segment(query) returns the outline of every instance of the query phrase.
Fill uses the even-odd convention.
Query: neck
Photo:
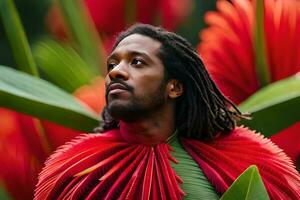
[[[131,143],[139,143],[151,145],[155,145],[166,141],[175,131],[174,115],[174,111],[173,107],[167,107],[169,108],[163,109],[156,113],[152,113],[151,116],[147,116],[144,118],[134,122],[129,122],[120,121],[120,132],[124,140]]]

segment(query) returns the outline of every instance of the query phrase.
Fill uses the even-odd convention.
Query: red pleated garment
[[[104,134],[84,135],[63,146],[54,153],[46,163],[45,167],[40,175],[35,195],[35,199],[114,199],[182,199],[184,193],[177,184],[183,181],[175,173],[170,164],[169,160],[176,162],[169,153],[170,146],[164,143],[153,146],[141,144],[130,144],[123,141],[120,136],[119,131],[115,130]]]
[[[284,200],[289,199],[295,200],[300,198],[300,177],[291,160],[286,154],[268,139],[263,137],[262,135],[254,132],[246,128],[238,127],[228,135],[222,136],[211,142],[203,142],[195,140],[185,139],[182,140],[183,145],[186,150],[198,164],[204,173],[215,188],[218,193],[223,194],[229,187],[237,177],[251,165],[256,165],[257,167],[271,199],[280,199]]]
[[[171,166],[171,162],[178,163],[170,154],[171,148],[169,144],[163,143],[154,146],[125,142],[118,129],[101,134],[85,134],[58,149],[48,160],[40,175],[35,194],[35,200],[56,199],[151,199],[183,199],[185,195],[179,184],[184,183]],[[256,165],[259,171],[271,199],[300,199],[300,177],[289,157],[268,139],[259,134],[242,127],[238,127],[229,134],[224,136],[220,136],[212,142],[204,142],[188,139],[182,139],[183,146],[197,163],[217,192],[222,195],[239,175],[251,165]]]

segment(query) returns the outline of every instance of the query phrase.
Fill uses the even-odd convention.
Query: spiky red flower
[[[132,144],[124,141],[117,129],[104,134],[84,135],[63,146],[54,153],[46,163],[45,167],[40,175],[35,195],[35,199],[63,199],[67,198],[74,199],[148,199],[182,199],[184,193],[180,188],[178,184],[181,180],[175,173],[169,162],[170,157],[168,145],[163,143],[155,146],[151,146],[142,144]]]
[[[199,54],[203,59],[208,70],[223,92],[232,100],[236,103],[240,103],[259,89],[258,81],[255,71],[255,63],[253,37],[255,14],[255,8],[254,1],[242,1],[234,0],[231,2],[223,0],[217,1],[217,12],[208,12],[205,16],[205,20],[209,27],[200,32],[201,42],[198,47]],[[298,36],[300,33],[300,2],[295,0],[286,1],[282,0],[265,0],[265,22],[264,20],[267,62],[271,76],[271,81],[276,81],[288,77],[300,71],[300,40]]]
[[[199,54],[203,59],[209,72],[224,94],[236,103],[240,103],[247,98],[260,89],[255,70],[255,60],[253,39],[254,31],[255,9],[255,1],[244,1],[232,0],[232,3],[224,0],[218,0],[217,5],[218,12],[208,12],[205,17],[205,22],[210,25],[200,33],[201,42],[198,47]],[[300,71],[300,2],[296,0],[265,0],[265,8],[264,23],[266,54],[267,65],[270,73],[272,82],[288,77]],[[297,122],[294,128],[282,131],[287,134],[278,133],[274,141],[290,155],[294,161],[299,157],[300,153],[299,145],[300,141],[300,122]],[[288,144],[283,143],[288,141],[283,137],[289,137]],[[297,134],[289,131],[296,131]]]
[[[300,199],[300,177],[289,157],[280,149],[269,140],[265,138],[261,135],[242,127],[238,127],[228,135],[221,136],[212,142],[203,142],[195,140],[183,139],[183,144],[188,153],[193,157],[209,180],[219,193],[223,194],[238,176],[251,165],[256,165],[257,167],[271,199]]]

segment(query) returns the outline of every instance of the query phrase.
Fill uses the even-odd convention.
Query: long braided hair
[[[123,39],[133,34],[138,34],[149,37],[160,42],[161,46],[158,55],[162,62],[165,68],[165,74],[168,79],[177,79],[184,85],[184,93],[176,100],[175,125],[180,135],[184,137],[205,140],[213,139],[218,134],[224,134],[228,133],[235,128],[237,120],[245,117],[230,100],[225,97],[220,91],[209,75],[197,53],[188,41],[176,34],[165,30],[161,28],[143,24],[135,24],[118,36],[114,45],[113,51]],[[118,121],[112,118],[105,107],[102,113],[103,123],[99,130],[104,131],[114,129],[118,127]]]

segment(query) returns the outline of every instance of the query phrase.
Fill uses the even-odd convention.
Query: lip
[[[125,88],[127,87],[119,83],[115,83],[111,85],[110,85],[108,89],[108,93],[110,94],[113,93],[117,93],[121,92],[125,90],[126,91],[129,89]]]

